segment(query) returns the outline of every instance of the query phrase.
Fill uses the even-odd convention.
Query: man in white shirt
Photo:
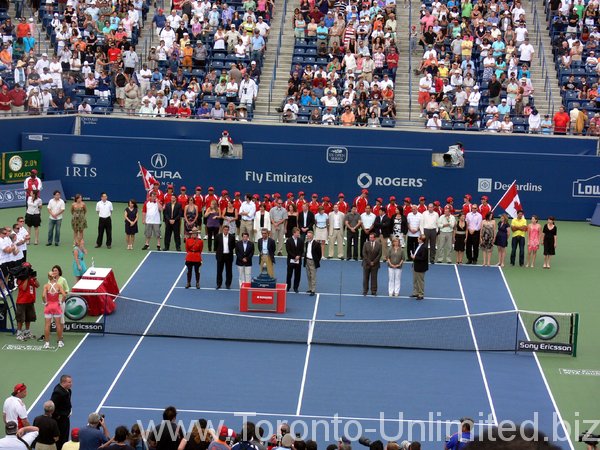
[[[17,233],[17,237],[15,243],[20,251],[23,255],[23,262],[27,260],[27,246],[30,240],[30,235],[26,228],[25,223],[24,217],[21,216],[17,218],[17,224],[19,229]]]
[[[371,205],[367,205],[365,208],[365,212],[361,214],[361,224],[360,247],[360,254],[363,255],[363,247],[368,238],[370,234],[373,230],[376,218],[376,215],[372,213]]]
[[[407,236],[407,257],[409,261],[412,261],[412,256],[410,255],[415,252],[418,245],[418,239],[421,234],[421,230],[422,214],[418,212],[418,205],[411,205],[411,212],[406,216],[408,229]]]
[[[333,211],[329,213],[328,221],[329,227],[329,258],[334,258],[334,249],[337,244],[338,258],[342,260],[344,259],[343,242],[344,244],[344,230],[345,214],[339,211],[339,204],[333,204]]]
[[[420,228],[421,232],[425,237],[425,245],[429,245],[429,259],[431,264],[435,264],[436,248],[436,243],[438,228],[438,223],[439,215],[434,209],[433,203],[429,203],[427,210],[422,213],[421,225]]]
[[[249,77],[249,73],[245,73],[242,80],[239,85],[239,93],[240,103],[244,103],[248,105],[252,106],[256,98],[258,92],[258,88],[255,81]]]
[[[38,428],[33,426],[27,426],[19,429],[17,423],[13,421],[9,421],[5,426],[5,430],[6,436],[0,440],[0,450],[28,450],[38,436],[39,432]]]
[[[53,241],[55,246],[58,246],[60,242],[60,231],[62,222],[63,214],[65,210],[65,202],[61,198],[60,190],[55,190],[53,194],[53,198],[49,201],[47,207],[49,215],[49,221],[48,240],[46,246],[51,246]]]
[[[240,226],[240,234],[247,232],[249,236],[251,241],[254,241],[253,236],[253,231],[254,219],[256,212],[256,206],[252,199],[251,194],[246,194],[245,200],[241,205],[239,211],[239,215],[241,219]]]
[[[23,400],[27,395],[27,388],[25,384],[19,383],[14,388],[11,396],[6,399],[3,406],[3,415],[4,423],[13,422],[21,425],[21,427],[28,426],[30,425],[27,415],[27,409],[23,401]]]
[[[102,246],[104,232],[106,232],[106,244],[108,249],[110,249],[112,244],[112,223],[111,218],[113,210],[113,205],[107,198],[107,194],[104,192],[101,193],[101,199],[96,206],[96,210],[99,216],[98,229],[98,234],[95,248],[98,248]]]
[[[526,64],[531,67],[531,62],[535,51],[534,47],[529,43],[529,39],[526,38],[523,43],[518,48],[520,56],[519,59],[519,65]]]
[[[163,208],[162,204],[157,199],[156,192],[151,191],[148,199],[144,204],[142,211],[142,222],[145,226],[145,243],[142,250],[146,250],[149,248],[150,238],[155,237],[157,241],[157,250],[161,251],[161,232],[160,228],[161,224],[161,215]]]

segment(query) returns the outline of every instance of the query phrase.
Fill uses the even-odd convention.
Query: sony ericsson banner
[[[520,199],[527,216],[536,214],[542,218],[553,215],[560,219],[581,220],[591,217],[600,195],[594,185],[600,181],[600,158],[594,156],[543,154],[491,151],[465,151],[464,168],[433,166],[434,156],[439,150],[426,147],[426,140],[417,148],[406,148],[402,142],[386,148],[376,141],[364,144],[317,144],[313,137],[296,142],[270,142],[243,140],[231,130],[228,135],[237,153],[210,152],[221,139],[225,130],[221,129],[213,135],[205,135],[203,140],[61,135],[53,134],[23,133],[22,149],[39,149],[42,153],[42,162],[49,178],[61,179],[68,198],[80,192],[85,198],[98,199],[101,192],[107,192],[112,201],[142,200],[145,196],[138,162],[164,185],[187,186],[189,192],[196,186],[214,186],[218,193],[221,189],[260,194],[304,191],[309,195],[313,193],[334,198],[342,191],[350,201],[365,187],[371,198],[383,197],[386,203],[389,196],[417,198],[422,195],[431,201],[453,196],[459,205],[465,193],[470,193],[477,202],[482,195],[487,195],[491,204],[496,204],[515,178]]]
[[[20,206],[24,206],[26,203],[26,195],[24,187],[22,184],[4,184],[0,186],[0,209]],[[43,181],[43,188],[41,192],[41,197],[44,204],[47,204],[52,197],[55,190],[59,190],[64,199],[64,192],[60,181],[56,180]]]
[[[64,332],[85,333],[100,334],[104,334],[105,330],[105,326],[104,322],[77,322],[65,321],[63,328]],[[53,322],[50,329],[54,332],[56,328]]]
[[[538,315],[532,323],[531,328],[528,332],[530,337],[535,337],[537,340],[518,340],[518,351],[557,353],[573,355],[576,348],[573,343],[576,339],[576,332],[577,324],[573,325],[570,321],[565,324],[552,315],[548,314]],[[561,330],[561,326],[565,326],[568,325],[568,330]],[[568,339],[570,343],[561,342]]]

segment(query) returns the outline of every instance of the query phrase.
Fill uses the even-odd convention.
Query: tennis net
[[[573,344],[576,336],[576,313],[551,313],[528,311],[505,311],[479,314],[418,318],[398,318],[383,320],[316,320],[252,314],[229,313],[177,306],[118,296],[116,313],[104,317],[104,333],[111,334],[250,341],[303,343],[356,346],[470,351],[517,351],[520,342],[535,339],[546,342]]]

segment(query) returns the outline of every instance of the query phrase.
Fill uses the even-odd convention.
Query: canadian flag
[[[138,162],[142,176],[143,181],[145,190],[147,191],[151,189],[155,183],[159,182],[143,167],[139,161]]]
[[[506,192],[500,200],[496,206],[501,206],[505,210],[507,214],[513,218],[517,217],[517,211],[522,210],[522,206],[519,197],[515,179]]]

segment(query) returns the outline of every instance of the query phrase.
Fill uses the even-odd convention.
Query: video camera
[[[464,162],[463,147],[462,143],[459,142],[454,145],[449,146],[448,151],[443,154],[444,167],[464,167]]]
[[[24,261],[20,266],[14,267],[9,269],[9,272],[15,279],[23,281],[31,278],[35,278],[37,276],[37,272],[33,269],[30,263]]]
[[[597,446],[600,442],[600,435],[589,433],[588,431],[584,431],[579,435],[578,440],[578,441],[586,444],[590,446]]]

